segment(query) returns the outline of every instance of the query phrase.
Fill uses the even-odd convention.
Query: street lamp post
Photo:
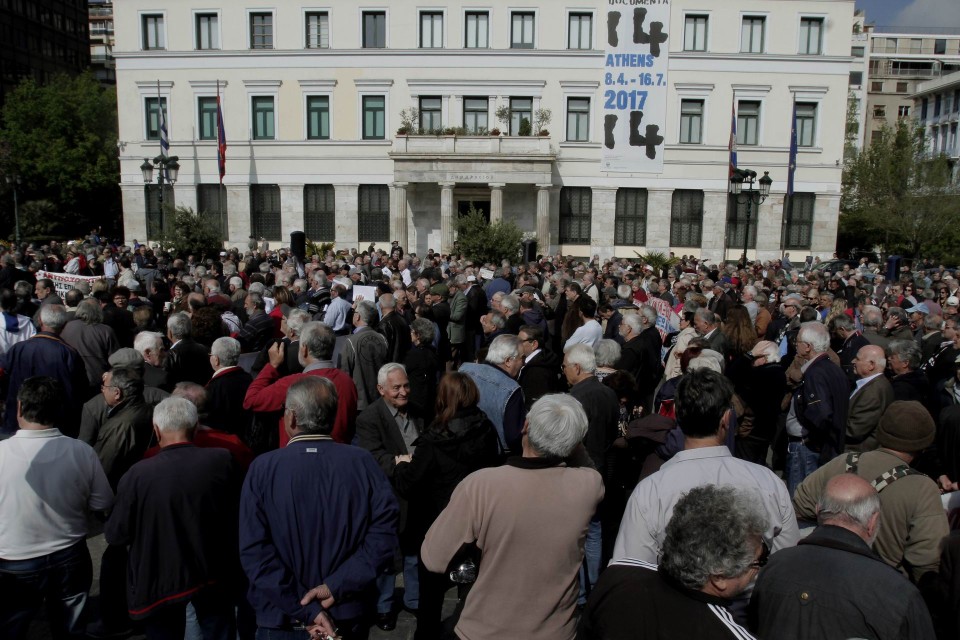
[[[745,268],[747,264],[747,253],[749,245],[749,236],[752,208],[755,202],[759,211],[759,207],[769,195],[773,180],[769,176],[769,172],[765,171],[760,179],[756,179],[757,173],[751,169],[734,169],[730,181],[729,192],[734,195],[737,204],[747,204],[746,227],[744,236],[743,263]],[[759,185],[758,190],[754,190],[754,183]],[[747,184],[747,192],[743,191],[743,186]],[[746,196],[746,200],[741,200],[741,195]]]
[[[6,182],[12,187],[13,193],[15,220],[15,242],[19,250],[20,243],[20,233],[18,207],[18,199],[17,188],[21,183],[21,179],[19,175],[6,175]]]
[[[167,182],[172,186],[176,183],[180,166],[178,162],[178,156],[165,156],[161,154],[151,160],[146,157],[140,168],[142,172],[144,183],[150,185],[153,181],[153,171],[155,166],[159,169],[157,177],[157,181],[159,188],[159,202],[161,217],[161,221],[163,213],[164,183]]]

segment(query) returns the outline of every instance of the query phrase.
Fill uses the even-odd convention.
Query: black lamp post
[[[149,184],[153,182],[153,175],[154,165],[159,168],[157,180],[159,187],[159,201],[162,213],[163,200],[164,192],[163,187],[165,182],[169,182],[172,185],[176,183],[180,166],[178,162],[178,156],[168,156],[160,155],[151,160],[146,158],[140,168],[142,172],[144,183]]]
[[[769,176],[769,172],[765,171],[762,178],[756,179],[757,173],[749,169],[735,169],[730,179],[729,192],[734,195],[737,204],[747,204],[746,224],[743,254],[743,266],[747,267],[747,254],[749,243],[749,236],[752,208],[755,202],[758,207],[769,195],[773,180]],[[754,189],[755,184],[759,184],[759,190]],[[747,191],[743,190],[744,185],[747,185]],[[741,196],[745,196],[746,200],[741,200]]]
[[[15,241],[18,251],[20,244],[20,233],[18,207],[18,199],[17,188],[21,183],[21,179],[19,175],[6,175],[6,182],[12,187],[13,195],[15,219]]]

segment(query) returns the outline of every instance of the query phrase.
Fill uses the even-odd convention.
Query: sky
[[[960,34],[960,0],[856,0],[857,8],[865,10],[867,21],[878,26],[913,27],[932,27],[956,29]]]

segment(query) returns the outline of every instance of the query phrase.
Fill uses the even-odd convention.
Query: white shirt
[[[851,393],[849,397],[851,399],[867,384],[878,376],[883,375],[882,371],[875,374],[865,378],[861,378],[857,380],[855,388]]]
[[[667,526],[676,504],[684,493],[695,487],[710,484],[735,487],[755,494],[768,517],[768,527],[764,534],[764,539],[771,542],[771,551],[794,546],[800,538],[794,509],[785,483],[768,468],[733,457],[725,446],[714,446],[681,451],[663,465],[661,469],[639,483],[628,501],[614,548],[613,559],[633,558],[652,563],[657,562]]]
[[[580,343],[587,344],[591,349],[595,349],[600,340],[603,338],[603,331],[601,325],[595,320],[591,319],[586,322],[574,332],[566,342],[563,349],[564,353],[572,346]]]
[[[87,536],[87,514],[92,511],[106,511],[113,505],[114,496],[100,462],[92,447],[80,441],[63,435],[55,428],[41,430],[19,430],[10,438],[0,442],[0,558],[11,560],[31,559],[66,549]]]

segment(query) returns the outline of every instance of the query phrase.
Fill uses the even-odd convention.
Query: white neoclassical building
[[[181,165],[178,180],[164,197],[222,222],[231,245],[245,245],[250,235],[285,244],[290,231],[303,229],[313,241],[334,241],[338,247],[360,247],[397,240],[410,251],[450,250],[458,216],[473,205],[494,220],[507,218],[537,236],[540,253],[561,251],[569,255],[634,256],[633,251],[676,251],[716,260],[741,255],[747,228],[750,255],[769,259],[785,250],[824,256],[835,250],[854,0],[746,0],[733,4],[702,0],[495,0],[433,3],[404,0],[361,2],[126,0],[115,4],[115,45],[125,239],[150,239],[167,222],[158,205],[158,185],[144,185],[140,164],[159,153],[159,109],[163,109],[171,150]],[[774,179],[770,197],[750,214],[728,196],[730,126],[736,120],[738,165]],[[792,208],[786,206],[792,104],[797,103],[798,148]],[[227,149],[223,189],[218,182],[216,101],[219,85]],[[411,123],[400,118],[413,107],[419,114]]]

